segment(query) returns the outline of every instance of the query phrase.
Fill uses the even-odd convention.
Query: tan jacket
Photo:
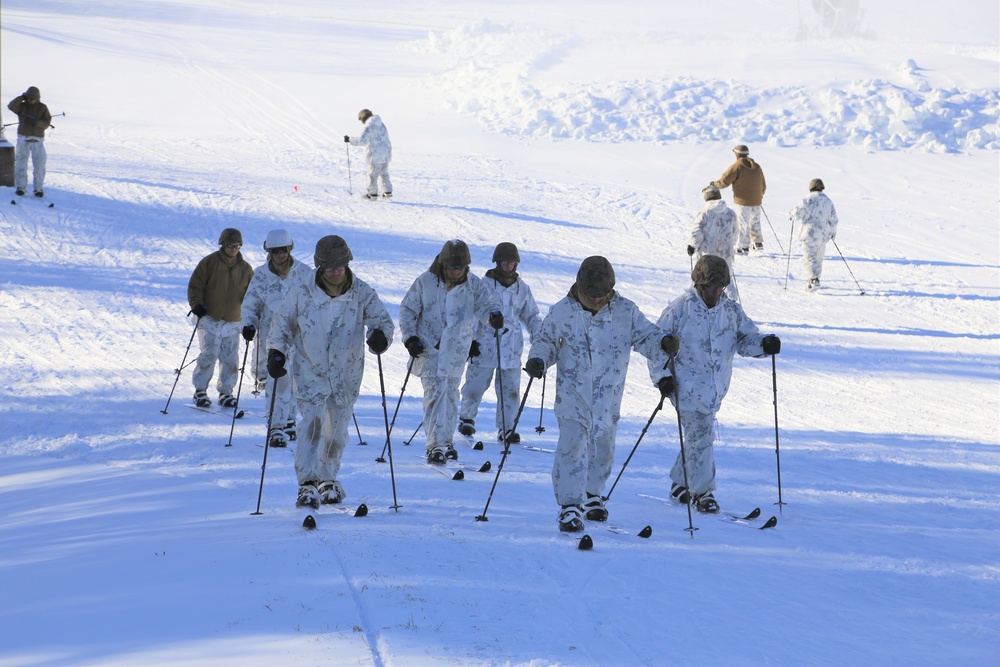
[[[188,290],[188,301],[191,308],[201,304],[208,308],[207,316],[217,320],[231,322],[241,322],[241,304],[253,274],[253,268],[242,258],[242,253],[238,253],[235,258],[229,259],[221,249],[203,258],[196,267],[189,281]]]
[[[27,103],[23,94],[11,100],[7,108],[18,116],[17,134],[26,137],[44,137],[44,131],[50,127],[51,115],[46,105],[40,101],[32,105]]]
[[[732,184],[734,203],[745,206],[761,206],[762,198],[766,190],[766,182],[760,165],[748,157],[738,157],[736,161],[727,169],[719,179],[713,183],[716,187],[723,189]]]

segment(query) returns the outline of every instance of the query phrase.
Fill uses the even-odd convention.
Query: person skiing
[[[294,248],[294,242],[289,232],[283,229],[276,229],[267,234],[263,247],[267,254],[267,261],[255,270],[242,304],[242,336],[248,342],[256,340],[257,351],[254,362],[254,374],[259,388],[265,392],[265,398],[270,398],[267,377],[267,354],[260,355],[260,348],[265,348],[273,317],[284,302],[293,286],[312,279],[312,272],[307,265],[294,259],[291,252]],[[268,438],[269,446],[284,447],[288,441],[296,439],[296,410],[293,384],[290,378],[283,377],[276,382],[277,392],[271,417],[272,428]],[[276,386],[271,382],[271,391]]]
[[[718,188],[711,184],[702,190],[705,206],[696,216],[687,248],[687,253],[696,261],[707,253],[724,258],[732,271],[735,245],[738,235],[738,227],[735,213],[725,203]],[[735,280],[726,288],[728,296],[735,301],[740,301]]]
[[[730,280],[729,265],[720,257],[711,254],[700,257],[692,272],[693,286],[664,309],[657,323],[660,328],[679,339],[680,349],[674,361],[676,393],[667,394],[680,415],[686,458],[687,482],[685,486],[684,460],[679,452],[670,472],[671,496],[683,505],[692,500],[698,511],[712,513],[720,511],[713,493],[715,489],[714,435],[713,428],[716,416],[730,385],[734,355],[760,357],[780,352],[780,341],[776,335],[762,335],[740,305],[723,293]],[[651,361],[648,365],[650,377],[655,381],[663,372],[662,363]]]
[[[468,437],[476,433],[475,422],[481,400],[496,371],[495,388],[498,404],[495,418],[499,441],[505,443],[520,443],[520,437],[512,428],[519,404],[521,361],[524,344],[522,323],[532,337],[541,325],[539,310],[530,288],[520,277],[517,271],[520,260],[518,246],[509,242],[501,242],[495,248],[492,259],[496,266],[485,273],[483,284],[499,298],[504,319],[510,325],[500,332],[500,366],[499,371],[495,330],[481,322],[475,337],[476,353],[470,357],[461,391],[461,399],[459,432]],[[500,411],[501,386],[503,391],[503,412]]]
[[[426,454],[428,463],[439,464],[458,457],[453,442],[458,415],[459,385],[466,360],[477,351],[474,336],[480,323],[486,322],[496,331],[505,326],[500,301],[495,292],[486,287],[481,279],[470,273],[471,255],[466,242],[457,239],[447,241],[426,271],[415,280],[401,301],[399,324],[404,345],[411,356],[412,373],[421,378],[423,393],[424,428],[426,436]]]
[[[193,400],[197,407],[206,408],[212,406],[207,394],[207,388],[213,376],[215,365],[219,364],[219,374],[216,387],[219,393],[219,404],[225,407],[236,407],[237,399],[231,394],[236,383],[238,368],[238,348],[241,329],[241,304],[253,274],[252,266],[241,255],[242,235],[238,229],[226,228],[221,233],[218,241],[220,248],[200,261],[190,277],[188,287],[188,302],[194,315],[199,318],[198,334],[200,351],[191,377],[195,390]]]
[[[380,117],[374,114],[368,109],[362,109],[358,115],[358,120],[364,124],[365,128],[360,136],[356,137],[345,135],[344,141],[353,145],[366,145],[366,155],[368,182],[365,198],[371,200],[379,197],[379,180],[381,180],[381,196],[385,198],[392,198],[392,186],[388,170],[392,155],[392,149],[386,127]]]
[[[294,457],[294,467],[299,488],[296,504],[299,508],[341,503],[347,496],[338,476],[356,401],[359,395],[364,368],[364,344],[372,354],[380,355],[388,349],[394,333],[394,325],[385,306],[373,288],[354,274],[348,265],[354,258],[345,240],[339,236],[327,235],[316,243],[314,256],[315,272],[309,279],[292,285],[288,295],[273,317],[267,339],[269,376],[279,379],[286,375],[290,366],[303,426]]]
[[[44,133],[51,125],[51,115],[47,106],[40,101],[40,91],[36,86],[30,86],[24,93],[8,102],[8,109],[18,117],[17,135],[15,155],[15,191],[17,196],[24,196],[27,185],[27,167],[30,156],[33,169],[33,189],[36,197],[43,197],[47,155],[44,144]]]
[[[651,364],[664,369],[669,355],[677,351],[677,340],[665,334],[645,317],[636,304],[615,291],[615,273],[609,261],[603,256],[592,256],[583,260],[568,295],[552,306],[532,342],[524,371],[534,378],[541,378],[549,366],[555,364],[557,369],[555,408],[559,433],[552,475],[555,498],[559,505],[558,526],[562,532],[578,532],[584,529],[583,518],[605,522],[608,515],[602,495],[614,461],[615,441],[630,354],[633,349],[649,359]],[[673,390],[669,373],[662,369],[661,377],[654,380],[662,393]]]
[[[739,236],[736,254],[748,254],[751,244],[754,250],[763,250],[763,237],[761,231],[760,219],[763,196],[766,190],[766,182],[763,171],[759,164],[749,157],[749,148],[742,144],[732,149],[737,159],[722,175],[719,179],[710,184],[722,190],[732,184],[734,203],[739,225]]]
[[[838,219],[834,204],[825,193],[825,185],[821,179],[815,178],[809,182],[809,194],[793,208],[790,214],[793,223],[798,222],[800,226],[799,238],[803,245],[803,267],[808,279],[807,290],[819,290],[823,262],[827,243],[835,239]]]

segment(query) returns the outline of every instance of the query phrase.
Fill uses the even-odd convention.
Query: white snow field
[[[994,0],[924,3],[862,1],[848,32],[834,35],[809,0],[442,2],[4,0],[0,12],[3,103],[35,84],[53,113],[45,201],[0,193],[0,665],[377,665],[691,665],[1000,665],[1000,9]],[[670,404],[653,419],[607,504],[617,533],[590,521],[591,552],[557,531],[549,453],[516,448],[503,465],[492,431],[493,391],[479,412],[483,452],[459,445],[462,462],[494,468],[453,482],[422,463],[421,407],[419,381],[407,384],[392,437],[395,512],[389,464],[376,462],[386,433],[377,363],[370,354],[342,476],[349,511],[366,502],[368,517],[322,508],[314,532],[301,529],[291,451],[269,450],[258,515],[267,405],[242,384],[240,421],[192,410],[189,367],[166,404],[192,332],[185,295],[189,274],[227,226],[243,230],[245,257],[257,267],[267,231],[285,227],[295,236],[295,257],[311,264],[315,241],[334,232],[349,241],[355,274],[372,284],[397,318],[400,298],[448,238],[465,239],[481,275],[497,242],[513,241],[543,312],[566,293],[584,256],[603,254],[615,265],[619,289],[652,319],[689,285],[688,235],[705,186],[730,164],[736,143],[746,143],[767,174],[765,252],[736,260],[743,307],[784,345],[776,360],[740,359],[718,422],[718,498],[725,511],[764,511],[750,527],[695,513],[692,535],[684,507],[662,502],[679,438]],[[822,178],[842,220],[817,293],[806,292],[788,214],[814,176]],[[394,144],[394,201],[365,202],[361,150],[342,145],[363,106],[382,116]],[[658,404],[641,357],[634,356],[622,408],[615,472],[620,470]],[[557,439],[552,383],[531,385],[519,427],[525,443],[552,449]],[[382,360],[389,415],[400,397],[408,358],[398,336]],[[754,529],[775,514],[776,529]]]

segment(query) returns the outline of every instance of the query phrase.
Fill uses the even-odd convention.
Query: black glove
[[[672,396],[675,392],[675,383],[672,376],[665,376],[657,382],[657,386],[661,394],[661,396],[666,397]]]
[[[424,350],[424,345],[416,335],[410,337],[404,342],[404,346],[412,357],[417,358]]]
[[[371,352],[377,355],[382,354],[388,348],[389,342],[381,329],[375,329],[370,335],[367,340],[367,344]]]
[[[252,325],[247,325],[242,328],[242,335],[245,341],[249,342],[253,340],[255,336],[256,332],[256,328]]]
[[[774,335],[766,335],[762,341],[763,352],[768,355],[776,355],[780,352],[781,344],[780,339]]]
[[[535,357],[527,359],[524,369],[532,378],[539,379],[545,374],[545,366],[543,360],[540,358]]]
[[[496,330],[502,329],[504,325],[504,317],[501,311],[494,311],[490,313],[488,320],[489,325]]]
[[[197,317],[201,318],[207,314],[207,308],[204,304],[200,304],[194,307],[193,307],[191,312]]]
[[[692,257],[695,252],[695,250],[694,246],[688,244],[687,249],[687,254]]]
[[[349,143],[350,141],[350,136],[348,135],[344,135],[344,141],[345,143]]]
[[[279,351],[274,349],[268,350],[267,364],[267,368],[269,376],[275,379],[281,378],[287,374],[285,367],[286,358],[284,354]]]
[[[473,340],[470,346],[469,357],[479,357],[481,354],[481,350],[478,341]]]
[[[674,355],[678,353],[680,345],[679,339],[671,335],[666,335],[661,340],[660,346],[668,355]]]

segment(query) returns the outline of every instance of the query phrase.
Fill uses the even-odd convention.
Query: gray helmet
[[[363,109],[359,111],[358,116],[359,121],[364,122],[374,114],[368,109]]]
[[[703,198],[706,201],[718,200],[721,199],[721,193],[718,187],[711,184],[702,189]]]
[[[237,229],[233,228],[226,228],[221,233],[218,242],[220,246],[230,244],[243,245],[242,233]]]
[[[749,155],[749,149],[746,145],[740,144],[733,148],[733,152],[740,157]]]
[[[727,262],[720,257],[713,255],[703,255],[697,262],[694,267],[691,275],[693,283],[697,286],[714,287],[725,287],[729,285],[731,280],[729,268]]]
[[[809,183],[809,192],[818,191],[822,191],[826,188],[822,180],[818,178],[813,178]]]
[[[613,267],[604,256],[590,256],[581,263],[576,279],[578,289],[588,296],[602,296],[610,292],[615,284],[615,275]]]
[[[324,269],[328,269],[342,267],[346,267],[353,258],[353,256],[345,240],[337,235],[328,235],[321,238],[316,244],[314,258],[314,264],[317,268]]]
[[[519,263],[520,259],[518,249],[516,245],[510,242],[501,242],[496,246],[491,260],[496,263],[502,262],[515,262]]]

